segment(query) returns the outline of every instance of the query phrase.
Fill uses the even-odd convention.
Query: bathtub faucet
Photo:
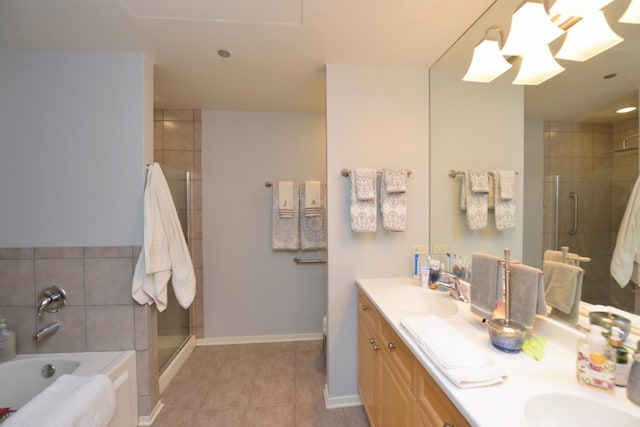
[[[42,317],[43,311],[46,311],[52,313],[59,312],[63,308],[66,303],[66,292],[61,288],[57,286],[53,285],[42,291],[42,295],[38,305],[37,312],[38,317]]]
[[[53,334],[57,332],[60,327],[62,323],[58,321],[55,321],[48,324],[42,328],[35,334],[33,338],[35,341],[39,341],[45,337]]]

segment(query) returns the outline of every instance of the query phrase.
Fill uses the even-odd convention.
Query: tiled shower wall
[[[136,350],[137,378],[139,415],[149,415],[159,396],[156,336],[157,318],[155,309],[134,303],[131,297],[131,281],[139,247],[125,247],[0,248],[0,317],[6,317],[9,325],[17,334],[17,353],[37,353]],[[42,290],[51,285],[56,285],[64,289],[67,295],[67,305],[58,313],[45,312],[40,319],[36,313],[36,305]],[[63,322],[58,332],[36,343],[32,337],[38,329],[53,321]]]
[[[602,304],[612,304],[634,312],[635,286],[627,286],[623,289],[613,284],[609,272],[609,265],[616,239],[618,227],[632,187],[638,172],[638,150],[616,153],[610,152],[615,148],[619,148],[624,137],[638,132],[638,119],[634,118],[620,123],[607,124],[557,122],[545,122],[545,144],[544,249],[553,248],[554,204],[554,186],[553,173],[560,174],[559,206],[560,210],[558,247],[569,246],[571,252],[591,257],[593,262],[581,264],[585,271],[583,287],[583,300]],[[578,194],[579,233],[572,236],[567,233],[573,226],[573,202],[569,195],[570,191]],[[636,146],[638,140],[631,140],[631,145]]]
[[[196,294],[191,311],[191,332],[199,338],[204,337],[202,239],[202,185],[201,162],[201,110],[154,110],[154,161],[175,168],[191,172],[192,180],[190,230],[189,243],[196,276]],[[165,326],[161,324],[161,328]]]

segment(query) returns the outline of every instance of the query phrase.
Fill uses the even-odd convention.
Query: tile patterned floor
[[[165,406],[153,427],[343,427],[369,427],[362,407],[341,408],[329,410],[325,408],[323,391],[326,380],[326,365],[322,350],[322,340],[314,341],[197,347],[161,396]]]

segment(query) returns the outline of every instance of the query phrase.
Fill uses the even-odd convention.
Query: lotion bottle
[[[626,348],[624,347],[622,337],[622,331],[619,327],[611,326],[611,334],[609,338],[609,343],[615,352],[616,360],[616,379],[615,384],[620,387],[626,387],[627,385],[630,367],[628,352]]]
[[[591,331],[582,339],[578,343],[577,353],[576,374],[579,383],[597,390],[613,393],[615,388],[616,372],[616,366],[615,353],[602,333],[602,328],[596,325],[592,325]]]

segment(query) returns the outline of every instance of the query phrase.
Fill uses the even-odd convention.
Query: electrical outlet
[[[432,253],[435,254],[446,254],[448,251],[448,245],[446,244],[441,244],[433,244],[433,249]]]
[[[415,254],[425,255],[428,253],[427,250],[427,245],[425,244],[414,244],[416,245],[412,245],[412,253]]]

